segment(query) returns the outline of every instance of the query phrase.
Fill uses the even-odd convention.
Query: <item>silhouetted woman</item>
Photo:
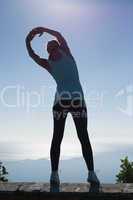
[[[41,27],[39,27],[32,30],[28,35],[26,39],[26,44],[30,57],[32,57],[34,61],[49,72],[55,80],[57,84],[57,89],[54,102],[53,109],[54,128],[53,133],[53,137],[51,145],[50,155],[51,161],[51,170],[50,183],[60,184],[58,172],[58,168],[60,153],[60,148],[64,132],[65,123],[68,112],[71,112],[76,128],[78,137],[80,141],[82,149],[83,156],[85,160],[87,166],[88,172],[88,176],[87,181],[96,185],[100,185],[99,181],[94,170],[93,155],[87,129],[87,110],[86,106],[83,92],[80,81],[76,63],[73,57],[65,39],[59,32]],[[37,55],[36,55],[31,47],[31,42],[37,34],[42,34],[46,32],[56,37],[57,40],[53,40],[48,42],[47,46],[47,50],[49,55],[48,59],[41,58]]]

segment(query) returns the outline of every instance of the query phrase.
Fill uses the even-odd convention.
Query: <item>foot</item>
[[[59,171],[54,171],[51,173],[50,180],[50,184],[55,185],[59,185],[60,183],[58,172]]]
[[[90,182],[90,188],[89,192],[99,192],[100,186],[100,182],[95,172],[93,171],[89,171],[88,175],[87,182]]]
[[[93,171],[89,171],[88,175],[87,182],[100,184],[100,182],[98,178],[97,177],[96,173]]]

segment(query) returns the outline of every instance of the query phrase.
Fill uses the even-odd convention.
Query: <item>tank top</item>
[[[59,60],[55,61],[49,60],[48,61],[51,67],[50,73],[56,82],[57,86],[56,91],[54,103],[55,105],[59,100],[66,99],[79,99],[84,100],[84,96],[81,84],[79,78],[79,76],[77,66],[75,61],[73,57],[69,55],[67,55],[62,49],[59,50],[62,56]]]

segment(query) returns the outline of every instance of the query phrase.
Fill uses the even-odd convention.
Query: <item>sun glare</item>
[[[52,2],[52,3],[51,5],[50,3],[48,7],[50,11],[52,11],[53,14],[60,15],[60,17],[63,17],[64,15],[68,17],[75,15],[80,14],[81,10],[81,5],[80,5],[77,3],[60,0],[59,0]]]

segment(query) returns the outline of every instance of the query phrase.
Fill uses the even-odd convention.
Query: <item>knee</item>
[[[87,130],[85,130],[85,131],[79,134],[78,133],[78,137],[80,141],[81,145],[89,147],[87,146],[90,146],[90,142]]]

